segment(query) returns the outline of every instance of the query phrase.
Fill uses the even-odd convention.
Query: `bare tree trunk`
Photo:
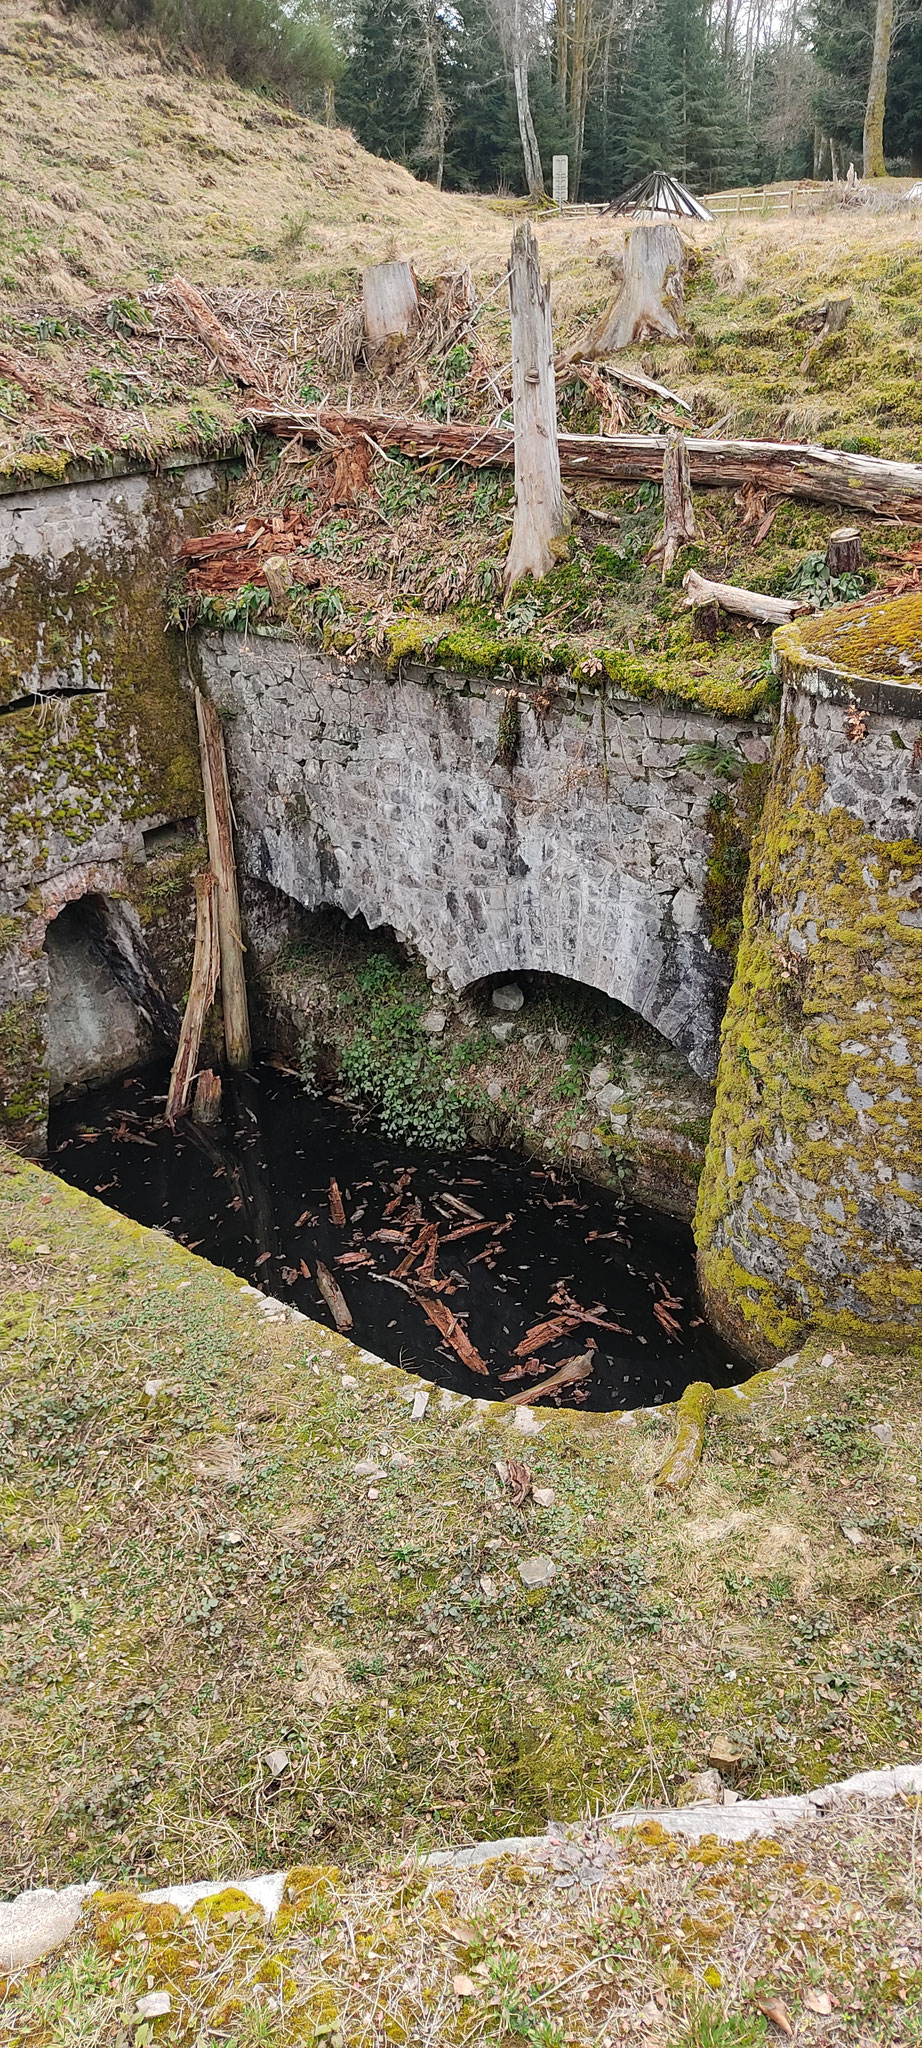
[[[555,546],[566,530],[567,520],[562,488],[557,433],[556,392],[549,283],[542,285],[536,239],[527,223],[513,237],[509,279],[511,318],[512,375],[515,464],[515,506],[512,537],[504,577],[507,593],[519,579],[530,573],[536,580],[548,572],[555,558]]]
[[[216,904],[225,1041],[228,1063],[233,1068],[248,1069],[252,1057],[239,906],[231,824],[231,808],[221,721],[214,704],[197,689],[195,699],[199,733],[209,858],[216,885]]]
[[[865,178],[887,176],[883,145],[883,132],[890,57],[894,20],[894,0],[876,0],[875,27],[872,60],[863,131],[863,170]]]
[[[219,971],[219,949],[215,910],[215,878],[211,869],[207,868],[195,877],[196,911],[196,928],[191,982],[170,1082],[165,1115],[170,1127],[187,1109],[191,1084],[197,1062],[204,1021],[214,997]]]
[[[586,338],[580,340],[574,353],[582,357],[604,356],[649,338],[681,339],[678,319],[684,304],[685,253],[679,231],[673,224],[636,224],[626,235],[623,284],[620,294]]]
[[[513,59],[513,73],[520,137],[522,145],[527,190],[530,198],[538,201],[544,197],[544,178],[539,149],[531,113],[528,82],[528,61],[525,53],[517,52]]]
[[[732,614],[774,626],[784,624],[802,612],[810,610],[810,604],[802,600],[789,600],[706,579],[693,570],[689,570],[683,580],[686,606],[696,608],[713,603]]]
[[[680,549],[697,538],[688,456],[685,438],[681,431],[673,429],[668,432],[663,464],[664,525],[654,552],[662,554],[662,581],[670,571]]]

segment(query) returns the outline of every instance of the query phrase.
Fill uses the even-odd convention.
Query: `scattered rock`
[[[479,1588],[485,1599],[491,1603],[499,1598],[499,1590],[494,1579],[490,1575],[485,1573],[479,1579]]]
[[[525,1033],[523,1042],[525,1048],[529,1053],[534,1054],[542,1049],[544,1042],[544,1034],[539,1032]]]
[[[361,1479],[376,1480],[387,1476],[386,1468],[377,1463],[374,1458],[367,1458],[360,1461],[353,1467],[354,1475]]]
[[[145,1397],[150,1400],[155,1400],[163,1390],[166,1383],[162,1378],[151,1377],[145,1382],[143,1390]]]
[[[492,1006],[499,1011],[510,1013],[518,1012],[524,1006],[524,994],[521,988],[515,983],[509,983],[494,989],[492,995]]]
[[[171,2012],[171,1995],[166,1990],[149,1992],[141,1996],[136,2003],[134,2017],[139,2020],[149,2020],[166,2016]]]
[[[579,1131],[575,1133],[572,1141],[574,1149],[583,1152],[587,1152],[591,1147],[591,1135],[587,1132]]]
[[[343,1374],[341,1378],[341,1385],[344,1390],[354,1390],[358,1389],[359,1383],[358,1379],[351,1375],[347,1374]]]
[[[513,1021],[505,1021],[505,1022],[493,1024],[491,1028],[492,1035],[499,1044],[507,1044],[514,1036],[516,1027]]]
[[[283,1747],[277,1747],[266,1754],[265,1764],[268,1775],[273,1781],[281,1778],[289,1768],[290,1760],[288,1753]]]
[[[609,1083],[611,1079],[611,1068],[604,1064],[598,1064],[591,1069],[588,1079],[588,1090],[591,1094],[595,1094]]]
[[[844,1538],[855,1548],[862,1546],[865,1540],[864,1534],[860,1527],[854,1524],[841,1523],[841,1532]]]
[[[609,1082],[608,1084],[600,1087],[595,1095],[595,1100],[600,1113],[607,1114],[613,1107],[616,1102],[620,1102],[624,1096],[624,1088]]]
[[[677,1790],[675,1803],[678,1807],[720,1800],[723,1782],[717,1769],[707,1769],[692,1773]]]
[[[548,1587],[557,1574],[557,1566],[553,1559],[545,1555],[537,1555],[520,1561],[517,1568],[521,1581],[526,1587],[531,1589]]]
[[[67,1940],[78,1921],[84,1902],[96,1888],[93,1884],[71,1886],[57,1892],[47,1888],[37,1888],[23,1893],[11,1902],[0,1902],[0,1974],[13,1973],[30,1967]]]
[[[218,1532],[218,1542],[227,1547],[238,1547],[245,1539],[245,1532],[237,1527]]]
[[[420,1389],[414,1396],[411,1412],[411,1421],[421,1420],[425,1415],[429,1404],[430,1394],[427,1389]]]
[[[553,1487],[533,1487],[532,1497],[536,1505],[543,1507],[550,1507],[554,1505],[557,1496]]]
[[[550,1041],[553,1051],[559,1055],[565,1055],[569,1049],[570,1039],[568,1034],[560,1030],[553,1030],[550,1035]]]
[[[502,1084],[497,1078],[491,1078],[486,1085],[486,1093],[490,1100],[497,1104],[501,1099],[503,1091]]]
[[[441,1037],[445,1032],[448,1021],[447,1015],[444,1011],[437,1009],[431,1009],[421,1018],[419,1028],[425,1034],[434,1038]]]
[[[458,1973],[453,1977],[452,1984],[453,1993],[457,1998],[462,1999],[477,1996],[480,1988],[471,1977],[463,1973]]]
[[[743,1762],[745,1753],[738,1743],[724,1735],[719,1734],[712,1740],[708,1753],[708,1764],[716,1770],[732,1770]]]
[[[894,1440],[894,1432],[891,1424],[887,1422],[871,1425],[871,1433],[878,1441],[884,1450],[888,1450],[892,1447]]]
[[[398,1449],[391,1454],[391,1467],[400,1470],[406,1469],[411,1466],[413,1462],[412,1458],[402,1451]]]

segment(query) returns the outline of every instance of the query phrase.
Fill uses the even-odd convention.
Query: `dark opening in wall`
[[[190,818],[180,818],[151,828],[142,834],[145,857],[152,858],[166,853],[183,851],[198,835],[197,820]]]
[[[49,987],[47,1020],[49,1085],[52,1098],[75,1084],[104,1081],[122,1073],[151,1056],[155,1043],[154,1033],[106,959],[99,945],[99,926],[105,915],[105,898],[91,894],[65,906],[48,927],[44,942],[49,965]]]

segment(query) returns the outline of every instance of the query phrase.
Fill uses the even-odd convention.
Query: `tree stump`
[[[860,529],[851,527],[842,527],[829,534],[826,553],[826,562],[830,577],[834,578],[849,573],[856,573],[861,568],[862,554]]]
[[[629,230],[625,242],[623,285],[618,297],[589,333],[588,341],[579,347],[582,355],[603,356],[649,339],[681,340],[679,321],[684,305],[685,249],[678,229],[670,223],[639,223]]]
[[[653,552],[662,555],[662,581],[667,576],[681,547],[697,539],[686,439],[680,430],[671,429],[667,435],[663,464],[664,521],[662,531]]]
[[[513,239],[509,278],[511,327],[515,482],[515,505],[512,535],[504,576],[506,592],[528,573],[538,580],[551,569],[568,524],[560,473],[550,287],[542,283],[537,244],[529,224],[518,228]]]
[[[278,555],[270,555],[263,560],[262,569],[274,608],[284,616],[287,611],[292,581],[290,564],[286,557]]]
[[[372,354],[401,346],[416,334],[420,321],[420,309],[416,283],[411,265],[405,261],[392,261],[371,266],[363,273],[363,313],[366,342]]]
[[[200,1126],[209,1126],[214,1124],[221,1118],[222,1086],[220,1076],[211,1069],[206,1069],[199,1074],[195,1083],[192,1112],[193,1121]]]

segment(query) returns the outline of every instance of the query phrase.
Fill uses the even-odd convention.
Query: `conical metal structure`
[[[710,221],[712,217],[707,208],[680,183],[668,173],[655,171],[639,181],[615,198],[601,210],[605,213],[634,215],[642,213],[674,218],[682,217]]]

